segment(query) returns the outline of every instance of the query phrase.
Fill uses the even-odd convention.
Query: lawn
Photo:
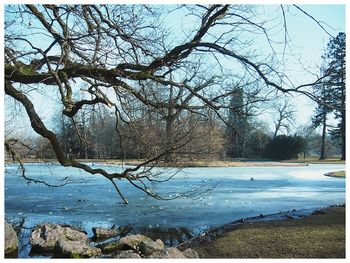
[[[344,170],[341,171],[331,172],[324,175],[332,177],[345,178],[346,174]]]
[[[253,223],[245,223],[236,229],[225,234],[209,242],[200,244],[193,248],[197,250],[201,258],[345,258],[345,207],[331,207],[314,213],[313,215],[297,220],[293,219],[282,221],[263,222]]]

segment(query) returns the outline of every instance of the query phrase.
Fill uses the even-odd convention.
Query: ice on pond
[[[45,176],[59,180],[67,176],[89,179],[84,183],[77,182],[58,188],[50,188],[37,184],[27,186],[24,180],[17,180],[21,176],[16,173],[17,169],[7,169],[5,173],[5,215],[9,218],[25,215],[27,219],[33,222],[56,221],[63,223],[79,222],[83,225],[95,225],[113,224],[120,226],[130,224],[134,227],[147,227],[151,226],[168,227],[186,227],[194,229],[201,229],[260,214],[266,214],[295,209],[316,208],[345,202],[345,179],[327,177],[323,174],[334,171],[345,170],[345,165],[313,165],[297,167],[234,167],[212,168],[187,168],[182,171],[181,179],[167,181],[157,186],[157,191],[164,197],[176,197],[177,192],[181,193],[194,191],[197,195],[180,197],[169,201],[157,200],[145,194],[124,181],[118,182],[120,189],[129,201],[128,205],[123,204],[112,189],[110,182],[102,177],[93,177],[85,173],[72,168],[62,167],[58,165],[51,165],[49,170],[45,165],[33,165],[25,164],[28,175],[35,178],[35,174],[40,174],[41,178]],[[55,211],[61,211],[61,208],[70,208],[64,211],[65,217],[54,215]],[[115,170],[115,166],[103,165],[104,169]],[[84,202],[78,202],[73,200],[84,200]],[[96,169],[101,165],[96,163]],[[253,177],[254,181],[249,180]]]

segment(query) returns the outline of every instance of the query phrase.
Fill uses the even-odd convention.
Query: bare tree
[[[189,112],[200,114],[201,110],[211,109],[225,123],[221,110],[227,109],[226,98],[230,93],[219,85],[208,85],[212,79],[224,79],[229,75],[249,76],[260,83],[265,91],[274,90],[281,92],[297,92],[313,97],[305,88],[321,80],[295,87],[284,74],[277,69],[278,57],[273,46],[275,41],[269,34],[270,26],[267,19],[261,19],[259,13],[254,6],[230,5],[185,5],[177,7],[169,6],[124,5],[7,5],[5,11],[5,93],[23,106],[30,120],[32,129],[49,142],[60,165],[79,168],[91,174],[99,174],[111,182],[122,199],[127,202],[117,184],[117,180],[127,180],[131,185],[156,198],[163,198],[152,191],[151,185],[159,181],[151,169],[161,159],[188,144],[191,139],[187,136],[172,137],[173,121],[180,113]],[[111,173],[103,169],[91,167],[70,157],[60,142],[58,137],[43,118],[38,114],[33,97],[40,92],[56,97],[64,115],[73,120],[82,109],[102,105],[115,111],[116,120],[121,120],[131,127],[139,124],[140,116],[131,112],[135,105],[141,104],[150,110],[162,110],[166,112],[168,144],[159,151],[150,150],[146,159],[134,167]],[[175,14],[191,21],[190,25],[181,31],[169,24],[169,18],[164,14]],[[270,47],[270,52],[259,52],[259,46],[252,46],[252,41],[257,35],[261,35]],[[166,100],[158,100],[154,92],[154,87],[166,87],[168,96]],[[205,79],[198,72],[205,72]],[[174,20],[175,27],[182,28]],[[281,22],[281,30],[285,29]],[[137,129],[132,129],[136,134]]]
[[[275,103],[273,104],[273,108],[276,112],[272,114],[277,117],[274,119],[275,129],[273,138],[276,138],[278,133],[283,131],[283,130],[288,134],[290,134],[290,129],[292,125],[293,127],[295,120],[295,111],[294,106],[290,104],[290,102],[286,99],[281,102]]]

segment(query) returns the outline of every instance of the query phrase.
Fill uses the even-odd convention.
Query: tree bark
[[[341,108],[342,106],[341,117],[341,133],[342,147],[341,151],[342,153],[341,160],[346,160],[346,126],[345,122],[346,120],[345,101],[346,97],[345,88],[345,78],[344,80],[345,73],[344,71],[345,69],[343,61],[343,57],[345,60],[345,54],[342,53],[341,66],[342,71],[341,74],[341,83],[342,87],[341,89],[342,103]]]
[[[325,153],[326,137],[326,112],[324,109],[323,114],[323,122],[322,126],[323,124],[322,132],[321,143],[320,158],[318,159],[323,160],[325,159]]]
[[[169,149],[173,148],[172,145],[173,141],[174,125],[175,117],[174,119],[172,115],[168,116],[167,115],[166,122],[166,131],[165,129],[166,135],[165,133],[166,139],[166,145],[167,149]],[[165,155],[165,161],[169,162],[172,161],[174,156],[173,153],[169,152]],[[170,107],[169,110],[170,112]]]

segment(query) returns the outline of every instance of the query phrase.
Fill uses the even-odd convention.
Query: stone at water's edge
[[[157,251],[146,257],[147,258],[159,259],[182,258],[199,258],[198,253],[194,250],[189,248],[182,252],[176,248],[174,247],[166,248],[166,249],[162,251]]]
[[[124,246],[125,245],[118,243],[120,242],[110,242],[112,243],[108,243],[97,245],[98,248],[100,248],[103,254],[107,254],[114,253],[121,250]]]
[[[187,258],[199,258],[199,257],[198,253],[194,250],[190,248],[189,248],[184,251],[183,252],[184,256]]]
[[[185,258],[184,254],[176,248],[172,247],[166,249],[167,257],[165,258]]]
[[[74,229],[68,226],[63,226],[56,224],[44,224],[36,227],[32,232],[30,239],[31,244],[34,251],[39,252],[52,252],[54,255],[54,257],[75,258],[86,258],[95,257],[101,255],[101,249],[89,246],[89,239],[87,235],[83,232],[79,230]]]
[[[117,258],[136,258],[140,259],[141,257],[140,255],[136,253],[132,250],[122,250],[124,251],[119,251],[121,252],[117,254],[116,257]]]
[[[163,241],[159,239],[155,241],[146,236],[138,234],[139,235],[132,235],[121,238],[119,241],[103,244],[97,246],[102,249],[103,254],[110,257],[119,258],[157,258],[161,259],[176,258],[199,258],[197,252],[192,249],[187,249],[183,252],[174,247],[165,248]]]
[[[198,258],[197,252],[191,249],[188,249],[183,252],[173,247],[165,248],[164,243],[159,238],[155,241],[148,237],[140,234],[123,237],[118,241],[102,244],[96,247],[89,246],[89,239],[85,232],[71,228],[72,227],[53,224],[44,224],[36,227],[32,232],[30,239],[31,245],[35,252],[42,253],[48,252],[53,254],[54,257],[65,258],[87,258],[103,256],[118,258]]]
[[[92,247],[87,244],[88,243],[83,243],[79,241],[64,240],[62,239],[57,242],[55,246],[54,253],[54,257],[73,258],[89,258],[99,256],[101,255],[101,250],[98,248]]]
[[[122,232],[118,229],[110,229],[99,227],[93,227],[92,229],[94,236],[93,238],[97,240],[101,240],[110,238],[116,236],[120,235],[121,233]]]
[[[17,253],[18,249],[18,239],[17,235],[12,226],[5,221],[5,230],[4,228],[5,236],[5,245],[4,243],[5,256],[11,255],[9,256],[11,256],[16,253]]]
[[[53,252],[54,249],[57,242],[61,240],[79,241],[81,243],[87,243],[89,239],[85,233],[81,231],[77,230],[71,228],[66,226],[62,226],[55,224],[44,224],[38,226],[33,230],[30,238],[30,242],[33,250],[37,252]]]
[[[158,259],[181,258],[186,258],[186,256],[182,253],[184,252],[179,251],[177,248],[173,247],[169,247],[162,251],[157,251],[153,253],[150,255],[146,256],[146,258],[154,259]]]
[[[153,241],[150,238],[140,234],[136,234],[138,235],[132,235],[124,237],[123,237],[119,240],[119,244],[120,244],[125,247],[132,248],[130,249],[138,250],[140,242],[144,241],[145,240],[149,240]]]
[[[163,251],[164,249],[164,243],[159,239],[158,239],[155,241],[154,241],[150,239],[143,239],[139,244],[139,249],[142,254],[146,256],[158,251]]]
[[[150,255],[145,257],[145,258],[154,259],[158,259],[167,258],[167,253],[164,251],[159,251],[155,252]]]

